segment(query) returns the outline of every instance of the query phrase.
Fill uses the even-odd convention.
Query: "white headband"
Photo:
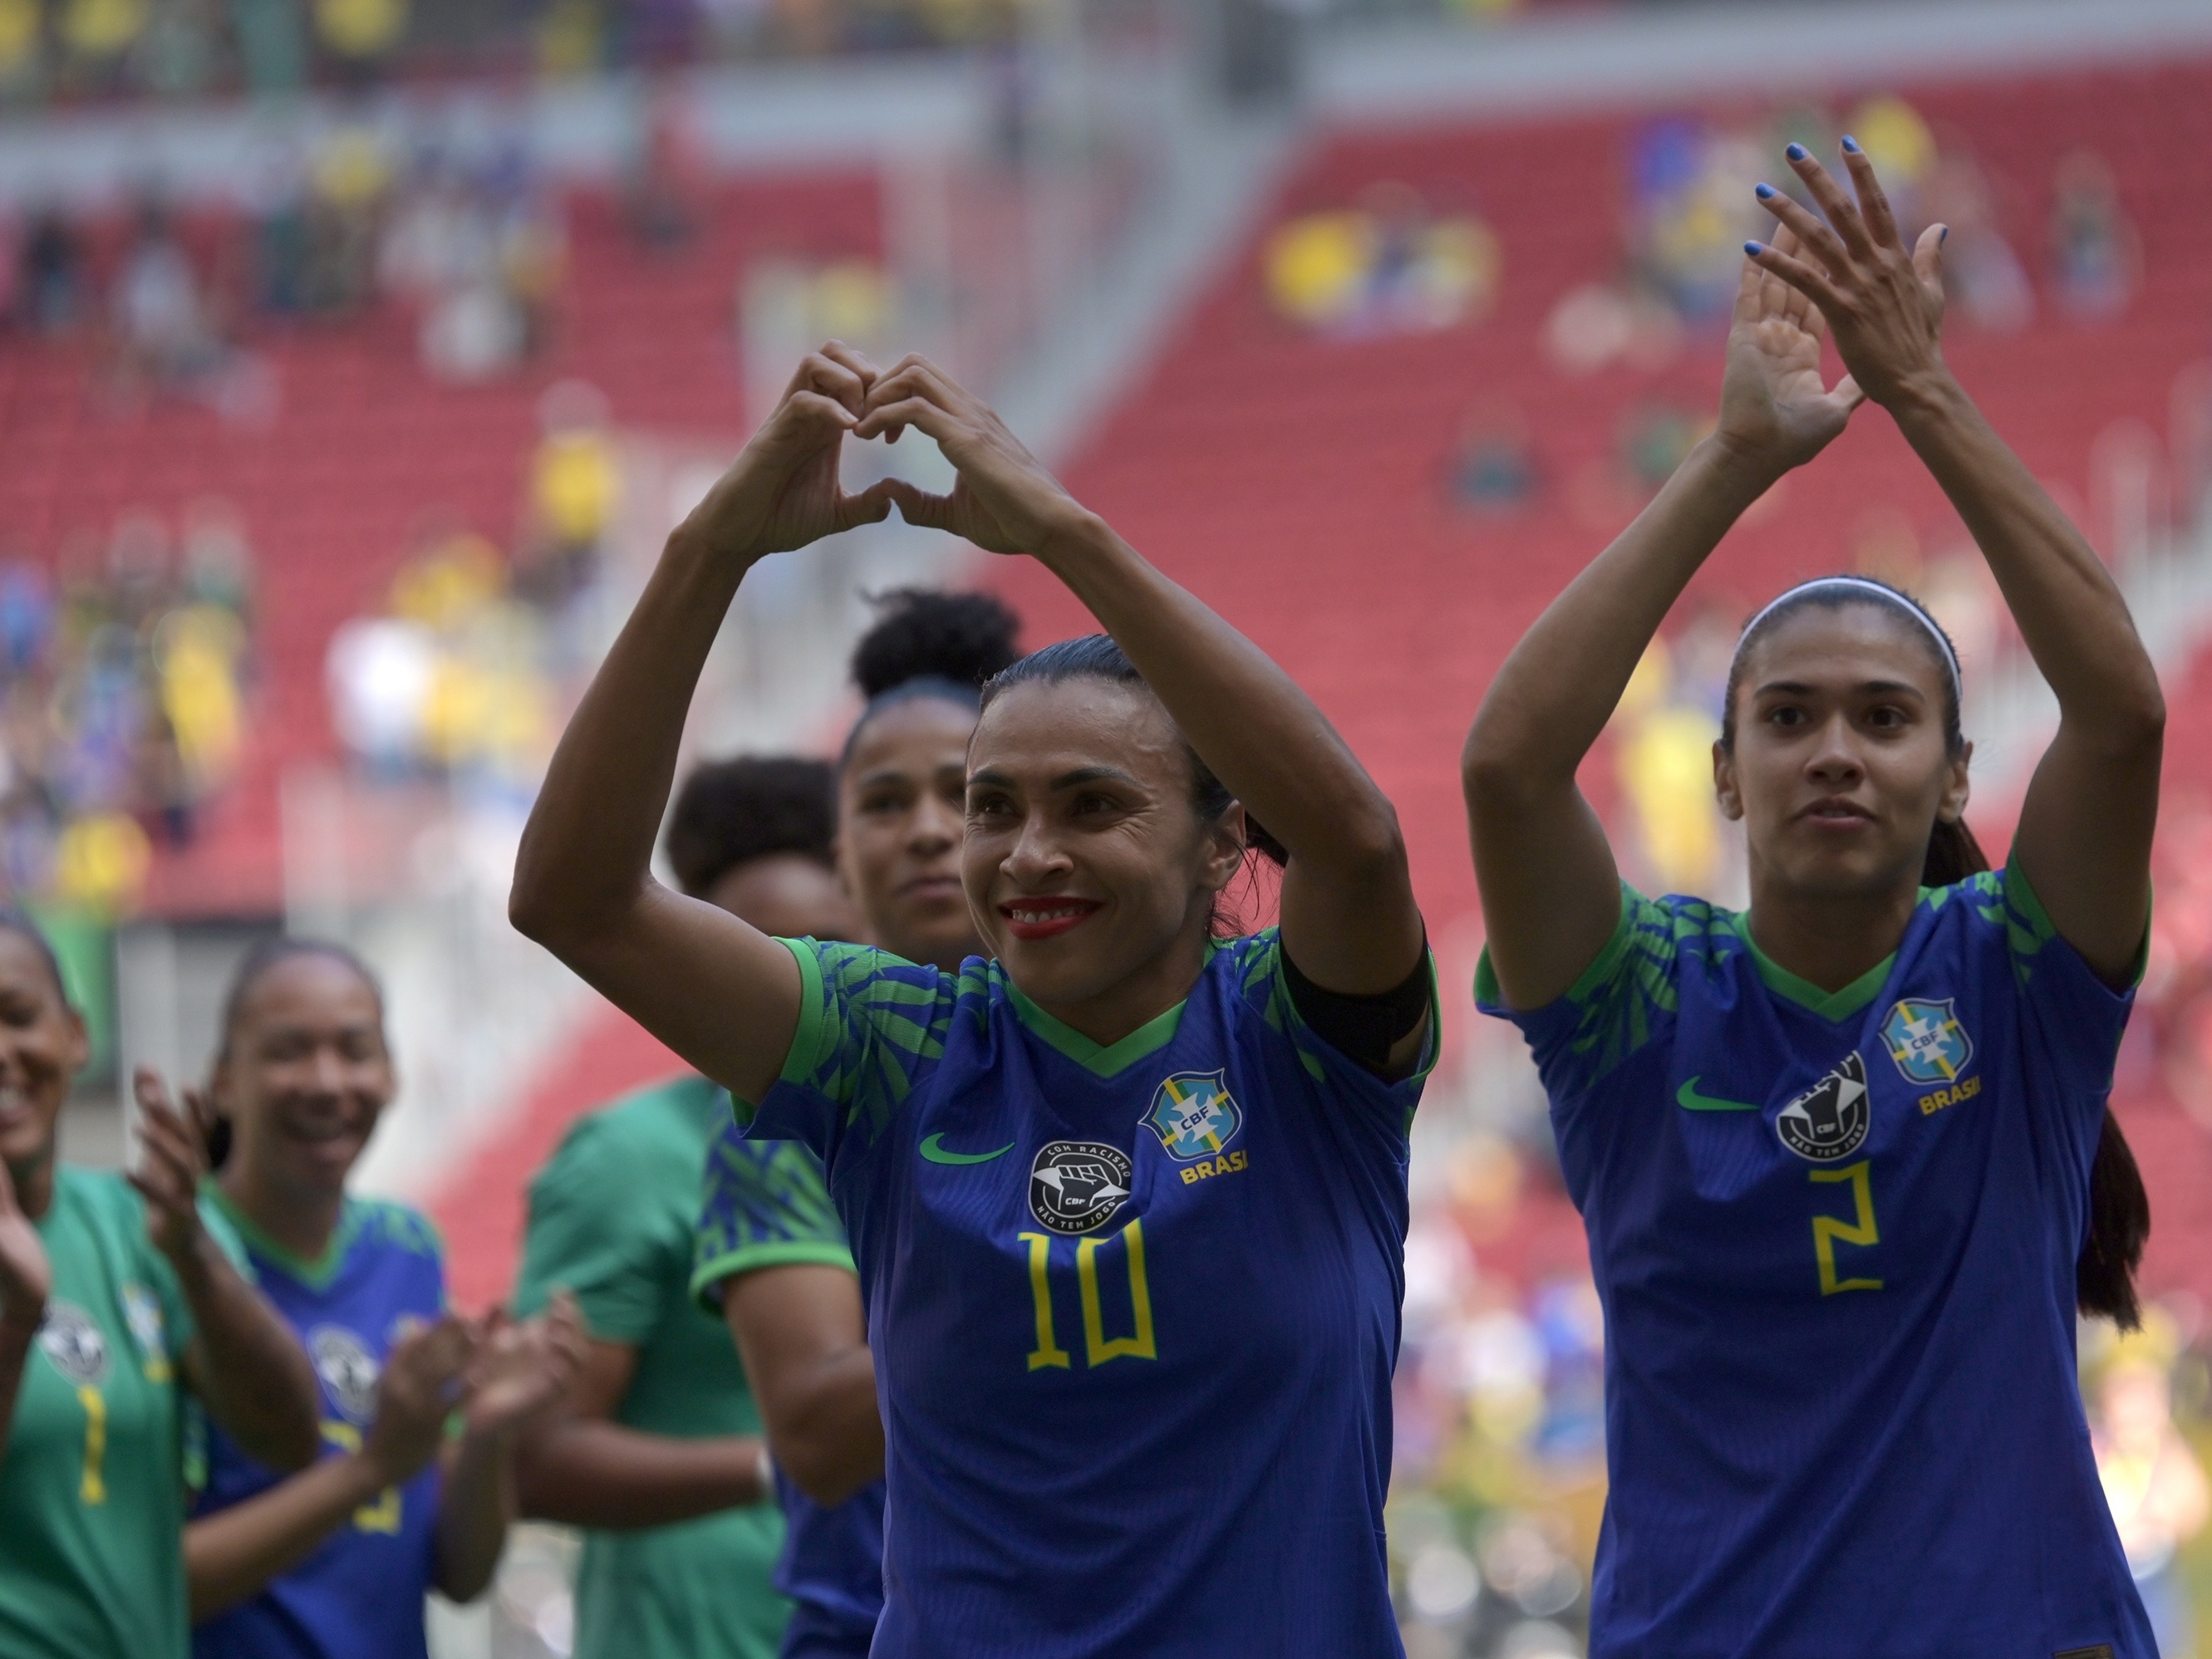
[[[1956,653],[1942,630],[1921,608],[1899,592],[1880,582],[1853,575],[1835,575],[1812,580],[1784,592],[1754,615],[1740,636],[1739,649],[1775,610],[1814,590],[1845,588],[1856,596],[1889,605],[1909,617],[1925,629],[1935,642],[1947,670],[1954,699],[1962,696],[1962,678]]]

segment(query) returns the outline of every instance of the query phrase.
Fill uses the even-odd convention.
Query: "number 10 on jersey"
[[[1133,1219],[1111,1241],[1087,1237],[1076,1241],[1075,1262],[1085,1344],[1085,1365],[1093,1369],[1119,1357],[1158,1359],[1140,1219]],[[1072,1357],[1057,1341],[1053,1298],[1050,1235],[1023,1231],[1018,1237],[1027,1246],[1029,1276],[1035,1314],[1036,1346],[1027,1357],[1027,1369],[1072,1368]],[[1131,1334],[1109,1338],[1104,1332],[1105,1317],[1100,1287],[1098,1258],[1109,1243],[1120,1243],[1126,1261],[1133,1324]]]

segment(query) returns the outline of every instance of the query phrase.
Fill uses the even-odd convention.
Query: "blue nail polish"
[[[1750,240],[1744,243],[1744,251],[1747,256],[1757,257],[1763,250],[1762,244],[1755,240]]]
[[[1764,200],[1770,199],[1778,193],[1773,187],[1765,183],[1759,183],[1755,187],[1755,193],[1759,199]]]
[[[1939,246],[1948,240],[1948,227],[1945,226],[1939,235]]]
[[[1848,134],[1841,139],[1841,146],[1847,153],[1858,154],[1861,149],[1855,138]]]
[[[1789,159],[1794,161],[1805,160],[1808,154],[1803,144],[1793,142],[1787,148],[1786,154]]]

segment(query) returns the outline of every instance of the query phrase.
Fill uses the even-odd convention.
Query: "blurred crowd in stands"
[[[252,556],[240,524],[225,503],[205,501],[173,526],[148,514],[127,516],[106,542],[88,539],[63,549],[55,569],[18,556],[0,560],[0,860],[8,890],[111,915],[134,896],[158,842],[180,847],[193,840],[202,805],[230,778],[238,759],[252,665]]]
[[[0,0],[0,101],[48,103],[130,96],[169,98],[285,94],[313,84],[356,88],[394,79],[439,78],[460,74],[568,76],[740,58],[928,49],[1006,40],[1015,29],[1019,0]]]
[[[523,364],[544,348],[562,274],[564,239],[557,202],[519,143],[469,157],[425,148],[402,156],[368,127],[340,126],[305,152],[272,147],[240,186],[231,211],[198,214],[185,225],[155,197],[142,200],[122,223],[47,207],[0,222],[0,311],[16,329],[40,337],[83,337],[98,343],[112,393],[129,401],[162,392],[204,398],[235,418],[264,418],[274,412],[268,373],[250,349],[257,331],[287,323],[346,320],[379,306],[396,310],[411,328],[424,370],[446,381],[478,380]]]
[[[580,630],[621,492],[620,465],[603,397],[583,382],[561,381],[548,388],[539,401],[542,435],[531,465],[524,526],[510,552],[470,528],[436,522],[425,527],[418,550],[392,580],[380,611],[345,623],[331,637],[325,665],[334,728],[365,777],[381,782],[443,778],[478,795],[527,805],[559,729],[562,689],[589,667],[590,644]]]

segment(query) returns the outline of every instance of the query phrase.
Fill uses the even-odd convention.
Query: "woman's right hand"
[[[1725,451],[1776,476],[1808,461],[1843,431],[1851,413],[1866,396],[1848,374],[1830,390],[1821,381],[1821,355],[1826,325],[1819,309],[1803,294],[1747,257],[1730,327],[1717,439]],[[1785,225],[1778,230],[1772,246],[1785,255],[1796,250],[1796,234]]]
[[[839,471],[842,440],[860,419],[878,370],[866,356],[833,340],[803,361],[778,405],[738,458],[678,527],[676,538],[696,542],[710,553],[748,564],[769,554],[795,550],[825,536],[885,518],[892,497],[881,483],[854,495],[842,490]]]
[[[52,1287],[52,1266],[35,1226],[20,1206],[12,1179],[4,1164],[0,1164],[0,1328],[33,1333],[42,1322]]]
[[[378,1383],[375,1416],[364,1437],[361,1455],[374,1472],[378,1487],[403,1485],[428,1464],[444,1443],[449,1415],[460,1402],[465,1374],[474,1358],[476,1344],[469,1325],[450,1312],[408,1333],[389,1351]]]

